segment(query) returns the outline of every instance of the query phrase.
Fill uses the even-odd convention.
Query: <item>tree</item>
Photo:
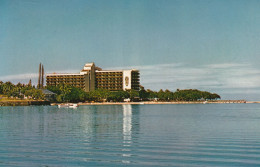
[[[33,98],[36,99],[44,99],[44,93],[43,95],[42,90],[38,89],[31,89],[33,90],[32,95]]]
[[[164,93],[164,99],[167,101],[169,101],[173,99],[173,94],[172,96],[173,93],[167,89],[166,89]]]
[[[72,87],[71,90],[71,91],[68,95],[68,100],[71,102],[76,102],[85,101],[87,96],[86,92],[85,92],[81,89],[76,87]]]
[[[139,92],[139,97],[143,100],[145,100],[149,98],[149,94],[145,89],[141,89]]]
[[[61,94],[61,91],[59,86],[47,86],[47,89],[57,94]]]
[[[28,84],[26,85],[29,87],[31,87],[32,86],[31,79],[30,79]]]
[[[59,90],[60,89],[63,101],[69,101],[69,99],[68,95],[70,94],[72,87],[68,85],[64,84],[60,84],[59,86]]]
[[[4,93],[3,92],[3,88],[2,90],[3,84],[2,80],[1,82],[0,80],[0,94]]]
[[[153,98],[158,98],[158,93],[155,91],[153,91],[149,89],[147,89],[148,98],[155,99]]]
[[[131,89],[129,92],[129,93],[130,98],[133,102],[135,98],[139,98],[139,94],[138,91]]]
[[[110,92],[109,96],[107,100],[110,101],[118,102],[122,102],[125,98],[129,98],[130,96],[128,92],[126,91],[118,91],[114,92]]]
[[[161,88],[158,93],[158,98],[161,100],[165,100],[164,92]]]
[[[4,83],[2,87],[3,94],[7,95],[9,91],[10,93],[14,87],[14,86],[11,82],[7,81],[9,82]]]

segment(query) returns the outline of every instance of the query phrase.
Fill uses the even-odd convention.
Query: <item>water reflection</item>
[[[132,127],[132,105],[122,105],[123,109],[123,133],[124,143],[131,143]]]
[[[131,153],[130,155],[131,150],[132,136],[132,105],[122,105],[123,109],[123,147],[122,151],[125,152],[121,155],[124,157],[131,157]],[[130,163],[130,161],[126,160],[122,160],[123,163]]]
[[[18,107],[14,109],[10,107],[4,109],[7,111],[0,112],[0,120],[1,124],[0,129],[0,141],[4,140],[6,144],[0,143],[0,152],[9,148],[7,156],[19,153],[18,159],[14,159],[15,162],[21,158],[25,159],[24,166],[30,166],[29,163],[31,159],[37,160],[41,156],[42,160],[41,164],[47,166],[56,166],[50,162],[47,161],[48,157],[59,155],[61,159],[72,155],[76,157],[75,164],[79,161],[84,164],[90,161],[95,162],[104,162],[131,163],[133,162],[134,153],[136,149],[139,130],[139,106],[135,105],[112,105],[110,106],[81,106],[76,110],[64,108],[60,109],[54,106],[42,106]],[[38,154],[31,154],[31,152],[37,152]],[[70,163],[74,163],[73,158]]]
[[[197,105],[142,105],[80,106],[77,110],[64,108],[60,109],[54,106],[7,107],[0,107],[0,166],[10,167],[17,166],[123,166],[129,165],[134,166],[260,166],[260,144],[259,140],[260,128],[260,104],[217,104],[207,105],[199,104]]]

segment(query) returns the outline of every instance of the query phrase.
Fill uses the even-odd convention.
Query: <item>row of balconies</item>
[[[66,83],[62,82],[47,82],[47,85],[59,85],[61,83],[72,85],[84,85],[84,83],[72,83],[64,82]]]
[[[84,80],[47,80],[47,82],[84,82]]]
[[[103,74],[96,74],[96,76],[113,76],[117,75],[120,76],[121,75],[122,76],[124,74],[120,73],[107,74],[101,73]]]
[[[131,84],[132,88],[134,86],[135,87],[139,87],[140,84]]]
[[[110,80],[121,80],[124,79],[120,77],[119,79],[119,77],[115,78],[116,77],[111,78],[113,77],[108,78],[102,77],[104,78],[96,78],[96,80],[107,80],[105,79]]]
[[[119,75],[124,73],[121,72],[99,72],[94,74],[98,75]]]
[[[96,80],[96,82],[122,82],[122,80],[108,80],[102,79],[104,80]]]
[[[57,78],[53,79],[46,79],[52,81],[59,80],[63,80],[61,81],[66,80],[72,81],[70,80],[80,81],[84,81],[84,78],[76,79],[72,78],[74,79],[61,78]]]
[[[77,87],[84,88],[84,85],[71,85],[69,86]],[[46,84],[49,86],[58,86],[55,84]]]
[[[47,80],[50,79],[76,79],[76,80],[80,79],[84,79],[84,77],[80,77],[76,78],[75,77],[71,78],[61,77],[58,78],[56,77],[54,78],[46,78]]]
[[[72,84],[80,85],[84,85],[84,83],[76,83],[62,82],[47,82],[47,84],[62,84],[60,83],[69,84],[71,85]]]
[[[122,80],[96,80],[97,83],[106,82],[115,82],[122,83]]]
[[[118,83],[104,82],[98,82],[97,84],[97,82],[94,84],[99,85],[124,85],[122,83]]]
[[[123,88],[121,87],[112,87],[102,86],[98,86],[95,88],[99,89],[99,88],[113,90],[121,90]]]
[[[69,79],[47,79],[46,81],[54,82],[59,81],[63,81],[61,82],[68,81],[77,81],[81,82],[85,80],[84,79],[80,79],[79,81],[79,79],[75,80]]]
[[[113,87],[122,88],[122,85],[95,85],[98,87]]]
[[[114,76],[110,75],[106,76],[102,75],[101,76],[97,76],[94,78],[122,78],[123,76],[122,75]]]
[[[121,76],[96,76],[96,79],[103,78],[124,78]]]
[[[77,79],[80,78],[84,78],[84,76],[48,76],[45,78],[49,79],[47,78],[53,79],[58,78],[56,79],[65,78],[69,78],[67,79],[73,78]]]
[[[121,85],[122,87],[122,83],[111,83],[107,82],[105,83],[96,83],[96,85]]]
[[[85,81],[70,81],[66,80],[64,81],[60,80],[56,80],[54,81],[45,81],[48,82],[60,82],[64,83],[68,82],[79,83],[83,83]]]

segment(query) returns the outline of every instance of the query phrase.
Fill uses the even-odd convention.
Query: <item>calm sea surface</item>
[[[55,106],[4,107],[0,107],[0,166],[25,166],[23,167],[34,166],[52,167],[61,166],[199,166],[260,166],[260,104],[182,104],[176,105],[124,105],[102,106],[81,106],[77,109],[59,109]]]

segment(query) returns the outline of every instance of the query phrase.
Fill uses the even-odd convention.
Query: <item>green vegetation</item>
[[[24,99],[25,97],[29,99],[40,100],[44,99],[44,96],[41,90],[37,89],[29,84],[27,85],[19,83],[15,85],[10,82],[9,81],[4,83],[1,80],[0,82],[0,94],[7,96],[8,99]]]
[[[145,89],[141,85],[139,91],[134,90],[124,91],[116,91],[114,92],[102,89],[98,89],[87,93],[80,88],[70,86],[65,84],[61,84],[57,86],[51,86],[45,87],[49,90],[55,93],[55,98],[54,96],[53,102],[83,102],[87,101],[92,102],[90,101],[101,102],[123,102],[125,98],[133,101],[190,101],[209,100],[213,100],[220,99],[220,96],[218,94],[202,91],[196,89],[192,89],[180,90],[178,89],[174,92],[172,92],[166,89],[166,90],[153,91],[149,89]],[[4,82],[0,81],[0,94],[12,99],[22,99],[27,98],[25,99],[44,100],[44,95],[40,89],[37,89],[29,84],[26,85],[19,83],[15,85],[10,82]],[[0,96],[0,99],[4,98]]]
[[[208,100],[214,100],[222,98],[217,94],[205,91],[201,91],[196,89],[191,89],[181,90],[177,89],[176,92],[172,92],[166,89],[164,92],[161,88],[161,90],[157,92],[153,91],[149,90],[145,91],[147,90],[143,90],[142,94],[144,94],[144,96],[140,98],[147,99],[152,99],[157,98],[161,101],[189,101]]]
[[[124,100],[126,98],[130,97],[128,92],[124,91],[111,92],[107,90],[101,89],[96,90],[89,92],[88,93],[79,88],[74,87],[67,85],[61,84],[57,86],[48,86],[47,89],[55,93],[56,93],[56,102],[75,102],[94,101],[98,102],[107,101],[116,101],[120,102]]]
[[[49,90],[57,94],[56,95],[55,101],[58,102],[81,102],[86,101],[87,98],[88,100],[88,94],[80,88],[74,87],[68,85],[62,84],[61,84],[57,86],[51,86],[45,87]]]
[[[122,102],[128,98],[132,101],[155,101],[153,100],[162,101],[188,101],[209,100],[213,100],[220,99],[220,96],[217,94],[199,90],[195,89],[181,90],[177,89],[174,93],[166,89],[165,91],[161,90],[157,92],[148,89],[146,90],[141,86],[139,91],[134,90],[126,91],[116,91],[114,92],[102,89],[98,89],[87,93],[82,90],[83,89],[72,87],[72,86],[60,84],[58,87],[52,86],[48,86],[47,89],[55,93],[56,93],[56,102],[82,102],[86,101],[105,102],[105,101],[110,102]]]

